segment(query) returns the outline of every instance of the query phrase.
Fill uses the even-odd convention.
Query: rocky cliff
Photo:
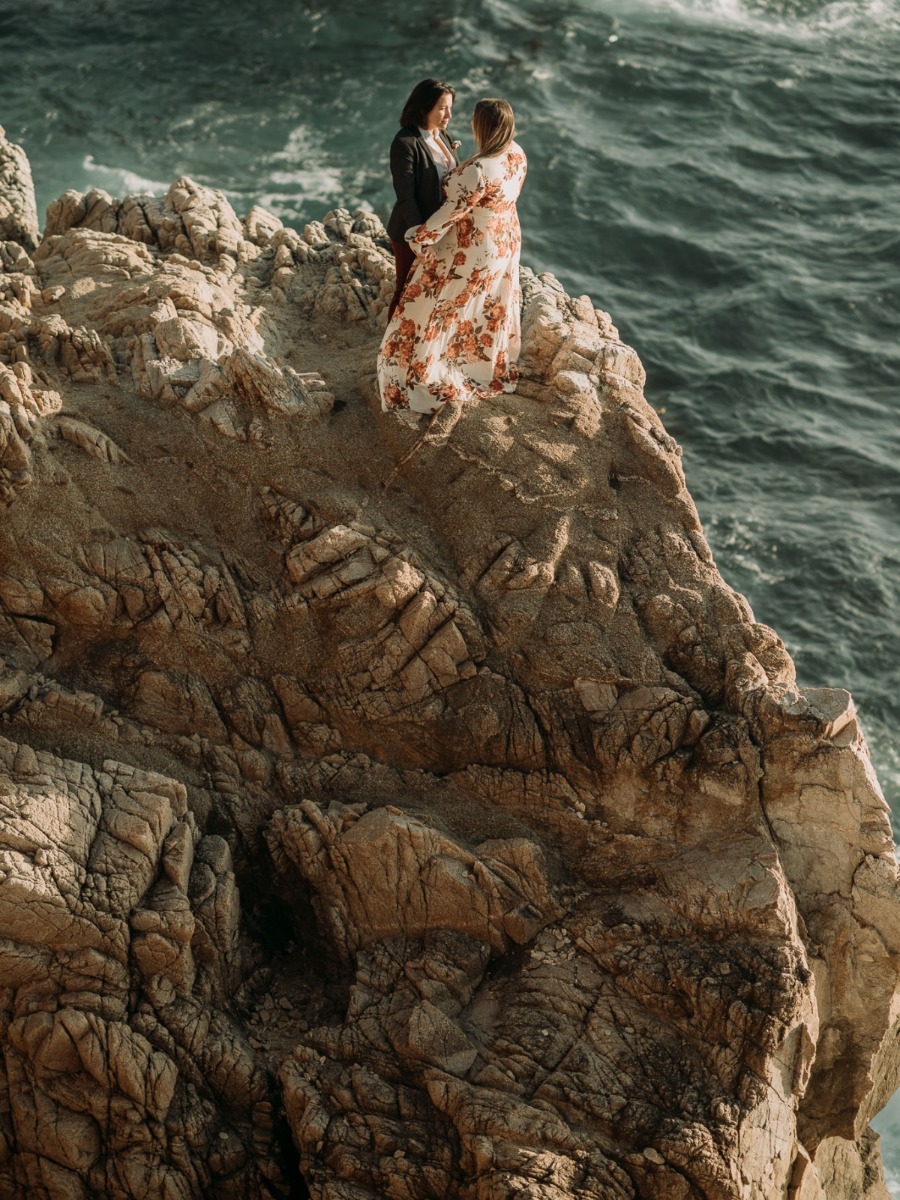
[[[897,1084],[900,905],[889,818],[847,693],[799,688],[785,647],[719,575],[685,484],[678,448],[644,398],[640,360],[586,296],[572,300],[552,277],[524,274],[524,378],[517,395],[446,410],[416,432],[379,414],[372,372],[393,265],[377,218],[338,210],[298,234],[258,208],[239,220],[222,194],[181,179],[162,197],[64,193],[39,233],[25,155],[0,138],[0,1196],[42,1200],[314,1197],[318,1200],[570,1200],[875,1200],[886,1196],[871,1118]]]

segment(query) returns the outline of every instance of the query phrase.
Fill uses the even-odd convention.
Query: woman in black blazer
[[[460,144],[451,142],[445,131],[451,117],[455,88],[434,79],[426,79],[417,84],[407,100],[400,118],[400,129],[393,139],[390,151],[390,168],[397,199],[388,222],[387,231],[395,257],[397,282],[388,312],[389,321],[398,302],[415,257],[404,236],[409,228],[424,223],[443,203],[442,183],[445,173],[458,164],[455,150]]]

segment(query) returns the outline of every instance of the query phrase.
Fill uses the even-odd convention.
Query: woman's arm
[[[396,136],[392,142],[390,150],[390,166],[394,188],[397,198],[397,209],[402,219],[404,227],[421,223],[422,217],[415,194],[415,137],[402,137]]]
[[[473,161],[460,170],[453,171],[446,179],[447,197],[443,205],[426,221],[414,229],[407,229],[406,239],[415,248],[432,245],[440,240],[454,223],[459,222],[469,214],[483,195],[485,190],[483,173],[477,161]]]

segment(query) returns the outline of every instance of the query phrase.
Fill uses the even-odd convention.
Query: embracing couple
[[[460,163],[457,158],[458,141],[451,141],[446,132],[455,95],[453,87],[429,78],[414,87],[400,118],[401,127],[391,146],[390,165],[397,200],[387,226],[397,267],[397,283],[378,357],[377,374],[383,410],[414,420],[413,414],[433,413],[446,401],[515,390],[520,339],[520,297],[518,276],[520,233],[516,203],[526,172],[526,156],[514,140],[513,110],[504,99],[482,99],[476,104],[471,124],[477,152]]]

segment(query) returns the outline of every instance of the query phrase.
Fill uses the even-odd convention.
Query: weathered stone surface
[[[15,1147],[0,1166],[0,1194],[9,1195],[168,1195],[226,1194],[236,1180],[257,1193],[272,1170],[271,1085],[228,1008],[239,970],[237,895],[227,842],[200,834],[182,782],[110,760],[98,769],[0,738],[0,942],[5,1076],[0,1115],[6,1146]]]
[[[0,244],[7,242],[16,243],[28,253],[35,248],[40,238],[40,232],[30,165],[23,148],[7,140],[4,129],[0,126]]]
[[[0,246],[0,1006],[5,1064],[0,1082],[0,1194],[36,1197],[313,1197],[574,1200],[885,1200],[877,1142],[866,1125],[897,1084],[900,903],[889,822],[850,697],[837,689],[801,689],[784,646],[719,575],[688,493],[677,446],[643,396],[643,367],[604,314],[548,277],[523,272],[523,379],[517,394],[444,410],[417,432],[380,415],[372,367],[392,283],[391,255],[377,217],[337,210],[298,233],[256,208],[241,222],[221,193],[181,179],[162,197],[67,193],[51,206],[44,238]]]

